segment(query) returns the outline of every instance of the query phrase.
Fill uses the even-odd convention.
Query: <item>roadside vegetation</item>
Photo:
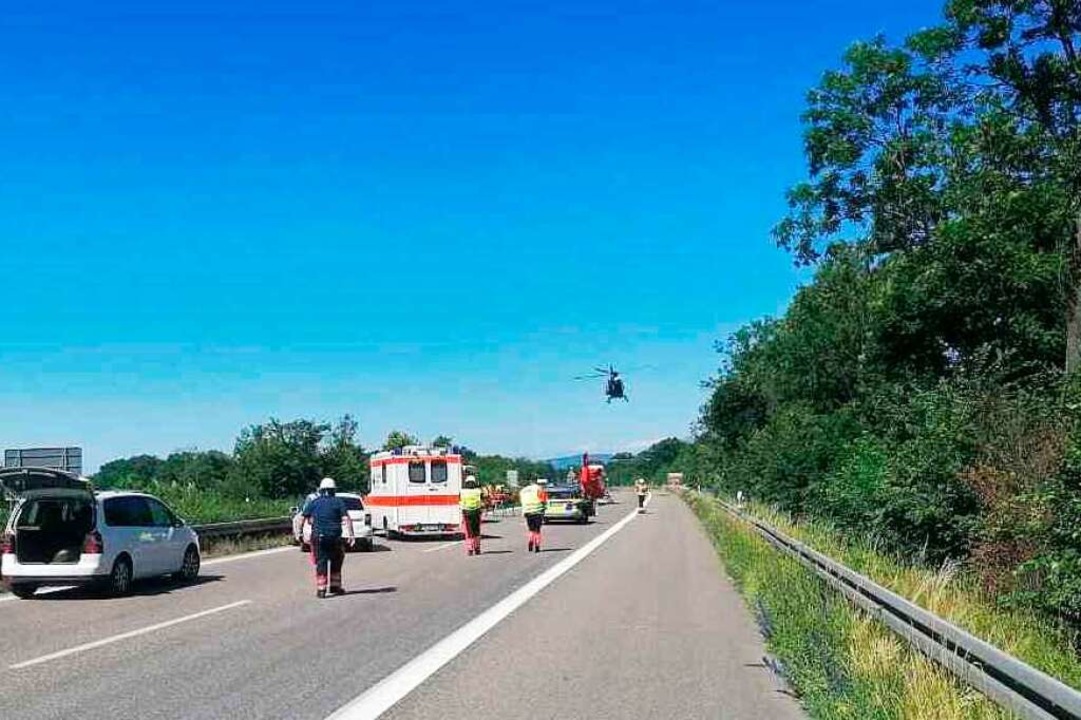
[[[942,23],[894,43],[881,36],[852,45],[809,93],[803,118],[808,177],[787,192],[789,210],[775,228],[774,240],[815,273],[781,316],[751,322],[718,345],[722,360],[689,443],[668,444],[669,464],[645,462],[656,483],[667,469],[683,471],[688,484],[744,494],[800,520],[815,519],[840,535],[914,567],[950,567],[994,607],[1039,612],[1053,635],[1063,623],[1081,629],[1081,238],[1081,6],[1071,1],[948,0]],[[622,460],[632,470],[637,458]]]
[[[774,527],[840,562],[928,610],[1073,687],[1081,689],[1081,660],[1074,649],[1079,645],[1077,631],[1073,627],[1027,608],[1004,606],[978,582],[978,577],[958,563],[948,562],[936,568],[885,553],[864,539],[837,530],[824,523],[807,519],[796,521],[791,516],[759,504],[751,504],[745,510]]]
[[[704,525],[730,575],[753,612],[766,641],[774,671],[780,674],[796,693],[813,720],[903,719],[908,720],[990,720],[1009,717],[984,697],[958,681],[912,649],[883,626],[858,611],[839,594],[797,562],[777,552],[743,524],[719,510],[708,496],[688,492],[685,497]]]
[[[369,489],[369,452],[359,443],[357,422],[349,414],[332,423],[303,419],[284,423],[275,419],[243,429],[236,441],[233,452],[186,450],[161,458],[147,454],[106,462],[93,478],[95,488],[139,490],[159,496],[185,519],[194,524],[285,516],[290,508],[301,504],[324,476],[334,477],[341,491],[365,493]],[[475,466],[481,483],[493,484],[504,481],[506,470],[517,469],[524,480],[556,476],[548,464],[493,455],[481,455],[466,447],[456,446],[466,462]],[[389,434],[381,449],[395,449],[421,442],[409,433],[396,430]],[[440,436],[431,441],[433,446],[455,447],[450,437]]]

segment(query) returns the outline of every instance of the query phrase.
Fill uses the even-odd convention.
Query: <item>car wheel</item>
[[[114,597],[119,597],[127,595],[131,592],[132,587],[133,573],[131,561],[127,556],[120,556],[115,561],[107,582],[107,590],[110,595]]]
[[[182,582],[191,583],[197,580],[200,568],[201,560],[199,552],[195,546],[189,546],[185,552],[181,568],[179,572],[179,577]]]
[[[22,599],[29,599],[33,597],[38,587],[34,585],[18,585],[11,588],[11,593],[16,597]]]

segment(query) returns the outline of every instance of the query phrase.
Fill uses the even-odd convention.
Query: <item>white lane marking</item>
[[[284,546],[264,550],[256,551],[210,559],[202,562],[202,566],[207,566],[232,562],[286,552],[290,551],[300,554],[296,546]]]
[[[45,595],[74,589],[75,586],[59,586],[57,587],[51,587],[37,590],[36,595]],[[11,595],[5,595],[4,597],[0,597],[0,602],[7,602],[19,599],[15,596]]]
[[[583,560],[639,515],[636,508],[600,535],[455,631],[329,716],[328,720],[375,720],[405,697],[441,668],[452,660],[513,612]]]
[[[252,600],[243,600],[160,623],[63,650],[9,666],[9,670],[17,670],[41,664],[142,635],[207,616],[250,604]]]
[[[462,541],[454,540],[434,547],[428,548],[421,552],[428,553],[438,551],[461,544]]]

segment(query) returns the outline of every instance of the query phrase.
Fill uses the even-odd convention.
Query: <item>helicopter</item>
[[[594,379],[607,378],[605,391],[608,404],[614,399],[629,402],[629,398],[625,394],[624,382],[619,373],[611,364],[606,368],[595,367],[592,373],[575,377],[574,380],[589,380]]]

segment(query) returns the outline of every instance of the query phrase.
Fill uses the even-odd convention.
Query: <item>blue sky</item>
[[[767,233],[783,212],[783,190],[804,175],[799,120],[804,94],[852,41],[883,31],[895,39],[938,20],[940,2],[678,2],[230,2],[54,2],[44,11],[22,0],[5,10],[0,69],[0,257],[8,288],[0,308],[0,446],[81,444],[90,467],[117,456],[192,447],[229,449],[240,427],[269,418],[357,416],[368,445],[398,427],[428,438],[442,432],[481,450],[543,457],[575,451],[635,449],[667,435],[685,435],[705,396],[698,384],[718,366],[712,343],[751,319],[781,311],[802,278]],[[627,373],[631,404],[606,406],[600,388],[570,378],[606,362],[647,369]]]

